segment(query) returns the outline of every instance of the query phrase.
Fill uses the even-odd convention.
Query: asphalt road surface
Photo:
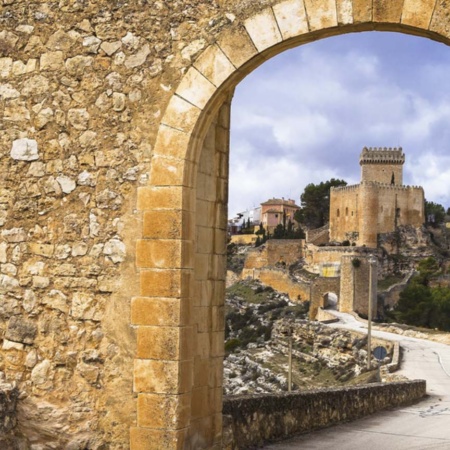
[[[427,383],[427,392],[429,396],[424,400],[412,406],[381,412],[353,422],[331,427],[264,447],[275,450],[290,450],[294,449],[313,450],[450,450],[450,346],[429,341],[373,330],[373,336],[400,342],[403,352],[401,370],[397,372],[411,379],[425,379]],[[335,313],[341,320],[332,326],[362,331],[366,331],[366,325],[356,320],[353,316],[341,313]]]

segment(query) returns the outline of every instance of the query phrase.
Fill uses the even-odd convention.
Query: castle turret
[[[403,184],[403,165],[405,161],[405,156],[401,147],[399,148],[370,148],[364,147],[360,155],[361,175],[361,182],[370,181],[385,184],[390,184],[400,186]]]

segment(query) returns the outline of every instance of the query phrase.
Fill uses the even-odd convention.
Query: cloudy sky
[[[441,203],[446,208],[450,206],[450,48],[430,40],[396,33],[367,32],[351,34],[325,39],[282,53],[264,64],[245,79],[237,87],[232,107],[229,218],[272,197],[294,198],[299,204],[299,197],[306,185],[334,178],[344,179],[350,184],[358,183],[360,176],[359,155],[363,147],[403,147],[406,157],[404,168],[404,184],[424,186],[426,199]]]

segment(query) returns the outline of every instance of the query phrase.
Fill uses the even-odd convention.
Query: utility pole
[[[373,290],[372,286],[373,282],[373,264],[377,262],[377,260],[374,255],[370,255],[368,259],[369,265],[369,288],[368,311],[368,323],[367,346],[367,369],[370,370],[371,368],[371,336],[372,332],[371,328],[372,324],[372,319],[373,297]]]
[[[288,370],[288,392],[292,392],[292,327],[289,327],[289,336],[288,334],[289,345]]]

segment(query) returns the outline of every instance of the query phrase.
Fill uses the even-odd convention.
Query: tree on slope
[[[298,210],[294,218],[298,222],[304,224],[310,228],[318,228],[326,224],[329,220],[330,192],[331,187],[347,186],[347,181],[332,178],[331,180],[317,184],[311,183],[306,186],[302,195],[301,196],[301,209]]]

